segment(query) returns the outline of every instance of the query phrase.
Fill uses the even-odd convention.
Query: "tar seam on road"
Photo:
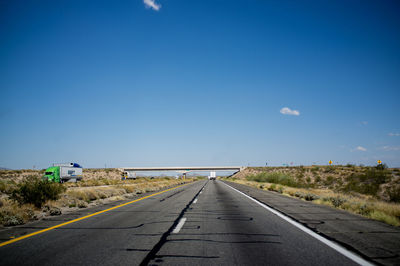
[[[339,253],[353,261],[361,265],[370,266],[375,265],[372,263],[367,261],[361,257],[354,253],[329,240],[318,234],[301,224],[291,218],[276,210],[242,192],[238,190],[223,182],[222,183],[256,203],[262,207],[288,222],[309,235],[313,237],[335,250]]]
[[[185,186],[192,183],[188,183],[183,185],[182,185],[172,188],[155,193],[135,200],[125,203],[97,212],[66,222],[38,231],[29,234],[10,240],[0,243],[0,247],[5,246],[12,243],[17,242],[24,239],[43,233],[66,225],[80,221],[109,211],[128,205],[148,198],[164,193],[171,190]]]
[[[196,194],[193,198],[186,206],[181,212],[170,228],[162,235],[159,241],[151,250],[142,261],[139,266],[144,266],[149,264],[150,261],[154,259],[161,248],[167,241],[168,236],[173,232],[174,228],[176,228],[179,222],[183,217],[186,212],[189,208],[190,206],[197,197],[208,183],[208,180],[201,189]]]

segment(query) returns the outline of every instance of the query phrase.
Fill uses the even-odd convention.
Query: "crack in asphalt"
[[[160,200],[160,202],[161,202],[174,196],[184,191],[182,190],[180,190],[176,192]]]
[[[172,225],[161,237],[159,241],[151,250],[142,261],[139,266],[144,266],[149,264],[149,262],[157,258],[157,254],[165,243],[167,242],[167,239],[179,222],[186,212],[190,207],[190,206],[193,202],[203,190],[203,188],[207,185],[208,181],[200,188],[200,189],[191,200],[180,213]]]

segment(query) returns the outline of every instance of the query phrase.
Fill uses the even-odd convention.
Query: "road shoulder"
[[[315,232],[326,237],[355,252],[362,256],[379,264],[388,265],[400,265],[400,229],[396,227],[385,224],[381,222],[372,220],[327,206],[319,205],[293,198],[287,197],[277,193],[263,190],[227,181],[222,181],[227,184],[255,199],[284,214],[314,231]]]

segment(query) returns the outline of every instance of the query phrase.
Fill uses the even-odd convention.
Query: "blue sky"
[[[330,159],[336,163],[374,164],[379,159],[393,167],[400,166],[400,6],[399,1],[218,1],[141,0],[109,1],[50,0],[46,1],[3,1],[0,6],[0,166],[11,168],[44,168],[54,162],[77,161],[85,167],[104,167],[176,165],[279,165],[291,162],[295,165],[326,164]]]

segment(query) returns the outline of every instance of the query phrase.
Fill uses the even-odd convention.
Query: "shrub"
[[[314,166],[311,170],[313,173],[318,172],[320,168],[318,166]]]
[[[323,197],[320,199],[324,202],[330,202],[330,197]]]
[[[0,224],[4,225],[5,226],[13,226],[23,224],[28,221],[31,220],[37,219],[37,218],[33,210],[33,206],[32,205],[28,205],[20,206],[17,204],[13,202],[6,200],[2,203],[4,204],[0,210]]]
[[[49,212],[51,216],[57,216],[62,214],[62,212],[60,208],[53,207],[52,209],[51,207]]]
[[[307,201],[311,201],[316,200],[320,198],[319,196],[311,193],[307,193],[304,197],[305,200]]]
[[[364,204],[360,206],[358,212],[360,214],[364,216],[368,216],[371,212],[372,211],[370,207],[365,204]]]
[[[310,193],[305,194],[305,193],[298,191],[296,192],[295,192],[294,196],[299,198],[304,199],[307,201],[311,201],[319,199],[320,197],[317,195]]]
[[[4,181],[2,180],[0,180],[0,192],[5,192],[6,188],[6,185]]]
[[[394,187],[390,187],[387,191],[387,193],[389,197],[389,201],[395,202],[399,203],[400,201],[400,186],[392,186]]]
[[[344,191],[354,191],[362,194],[375,195],[377,194],[380,185],[389,181],[390,179],[390,173],[385,170],[378,170],[371,168],[366,170],[361,174],[352,174],[346,178],[348,182],[346,186],[344,187]]]
[[[80,208],[85,208],[89,205],[84,201],[79,201],[77,205],[79,209]]]
[[[43,204],[49,200],[55,200],[59,199],[61,193],[65,192],[66,188],[62,185],[58,183],[53,183],[46,180],[41,180],[40,178],[31,176],[27,178],[16,187],[12,192],[10,198],[15,201],[19,203],[20,205],[25,204],[33,204],[36,208],[41,208]]]
[[[304,173],[301,172],[296,174],[296,178],[299,180],[302,180],[304,177]]]
[[[339,207],[346,202],[346,199],[345,199],[338,197],[330,197],[329,199],[333,206],[337,208]]]
[[[388,168],[387,164],[378,164],[376,167],[377,170],[384,170]]]
[[[297,181],[288,175],[283,173],[279,173],[275,172],[276,173],[261,173],[254,175],[247,176],[246,178],[248,181],[265,182],[279,184],[292,187],[300,187],[301,185],[300,183],[296,182]]]
[[[327,173],[334,173],[335,172],[335,168],[333,166],[329,166],[325,168],[324,172]]]
[[[96,200],[99,198],[100,198],[96,190],[92,189],[86,191],[87,199],[88,202]]]
[[[24,223],[24,222],[23,218],[19,215],[15,215],[0,213],[0,218],[1,224],[3,224],[5,226],[11,226],[20,225]]]
[[[16,184],[14,180],[0,180],[0,192],[2,192],[7,194],[11,194],[11,193],[16,186]]]
[[[332,176],[328,176],[324,182],[324,185],[328,186],[332,185],[333,181],[334,181],[334,177]]]

